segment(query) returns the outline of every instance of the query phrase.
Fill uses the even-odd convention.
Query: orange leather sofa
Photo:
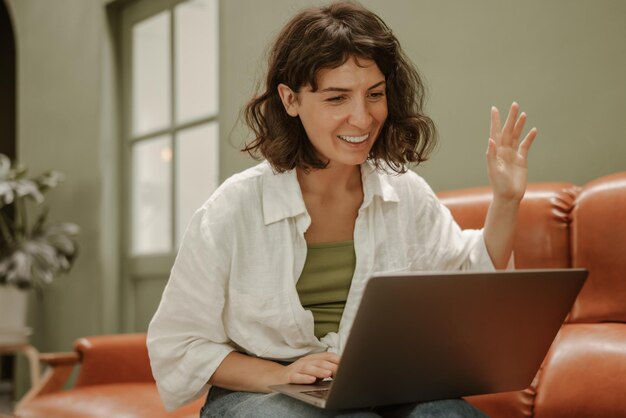
[[[540,418],[595,418],[626,417],[626,171],[595,180],[581,187],[566,183],[530,184],[521,206],[514,250],[516,268],[544,268],[583,267],[589,270],[589,276],[574,305],[530,387],[519,392],[471,397],[467,399],[493,418],[535,417]],[[443,193],[439,196],[451,210],[457,221],[464,228],[476,228],[482,225],[491,196],[488,189],[481,188]]]
[[[626,171],[595,180],[582,187],[567,183],[541,183],[531,184],[522,203],[515,245],[516,268],[549,268],[582,267],[589,269],[590,275],[573,308],[532,383],[523,391],[470,397],[468,400],[494,418],[626,417]],[[162,408],[151,373],[143,333],[84,338],[75,342],[75,353],[42,356],[42,360],[51,366],[40,384],[29,392],[16,407],[16,416],[24,418],[198,417],[202,399],[169,414]],[[474,188],[441,193],[440,197],[463,228],[478,228],[482,226],[491,197],[489,188]],[[60,390],[76,364],[80,364],[77,380],[70,390]]]
[[[37,386],[33,387],[16,406],[15,416],[21,418],[171,418],[197,418],[204,400],[200,399],[171,413],[165,410],[157,392],[150,367],[145,334],[121,334],[81,338],[74,343],[74,353],[42,354],[40,359],[50,366]],[[61,390],[76,367],[79,366],[78,375],[72,388],[68,390]]]

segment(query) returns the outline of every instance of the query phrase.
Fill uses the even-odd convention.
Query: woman
[[[249,102],[245,117],[256,137],[244,150],[267,161],[228,179],[195,214],[187,230],[160,305],[149,327],[148,344],[152,367],[162,399],[170,410],[211,390],[200,416],[329,416],[326,412],[278,394],[269,394],[268,385],[288,383],[305,384],[334,374],[368,277],[375,272],[406,270],[504,269],[510,257],[518,207],[526,187],[526,155],[536,135],[535,128],[519,143],[526,117],[514,102],[502,129],[497,109],[492,108],[487,164],[494,195],[483,231],[462,231],[423,180],[406,167],[425,160],[435,141],[434,123],[422,113],[423,87],[417,72],[404,55],[396,38],[378,16],[355,3],[337,3],[308,9],[295,16],[280,33],[270,53],[265,91]],[[392,413],[402,416],[481,416],[480,412],[463,401],[453,400],[345,413],[341,416],[377,416]]]

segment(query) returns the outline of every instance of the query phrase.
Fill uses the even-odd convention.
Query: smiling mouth
[[[369,133],[364,135],[360,136],[337,135],[338,138],[346,142],[353,144],[357,144],[365,142],[368,138],[369,137]]]

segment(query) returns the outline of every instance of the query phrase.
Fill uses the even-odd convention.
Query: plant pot
[[[28,291],[19,289],[13,286],[0,285],[0,344],[5,345],[19,344],[27,342],[31,330],[26,325],[27,309]]]

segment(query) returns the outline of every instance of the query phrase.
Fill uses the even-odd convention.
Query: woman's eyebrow
[[[349,92],[352,90],[348,88],[334,87],[329,87],[327,88],[316,91],[320,93],[331,92]],[[376,88],[384,84],[385,84],[385,80],[382,80],[373,85],[367,89],[368,91]]]
[[[371,90],[381,86],[382,85],[384,85],[386,81],[384,80],[381,81],[375,84],[368,88],[368,90]]]

